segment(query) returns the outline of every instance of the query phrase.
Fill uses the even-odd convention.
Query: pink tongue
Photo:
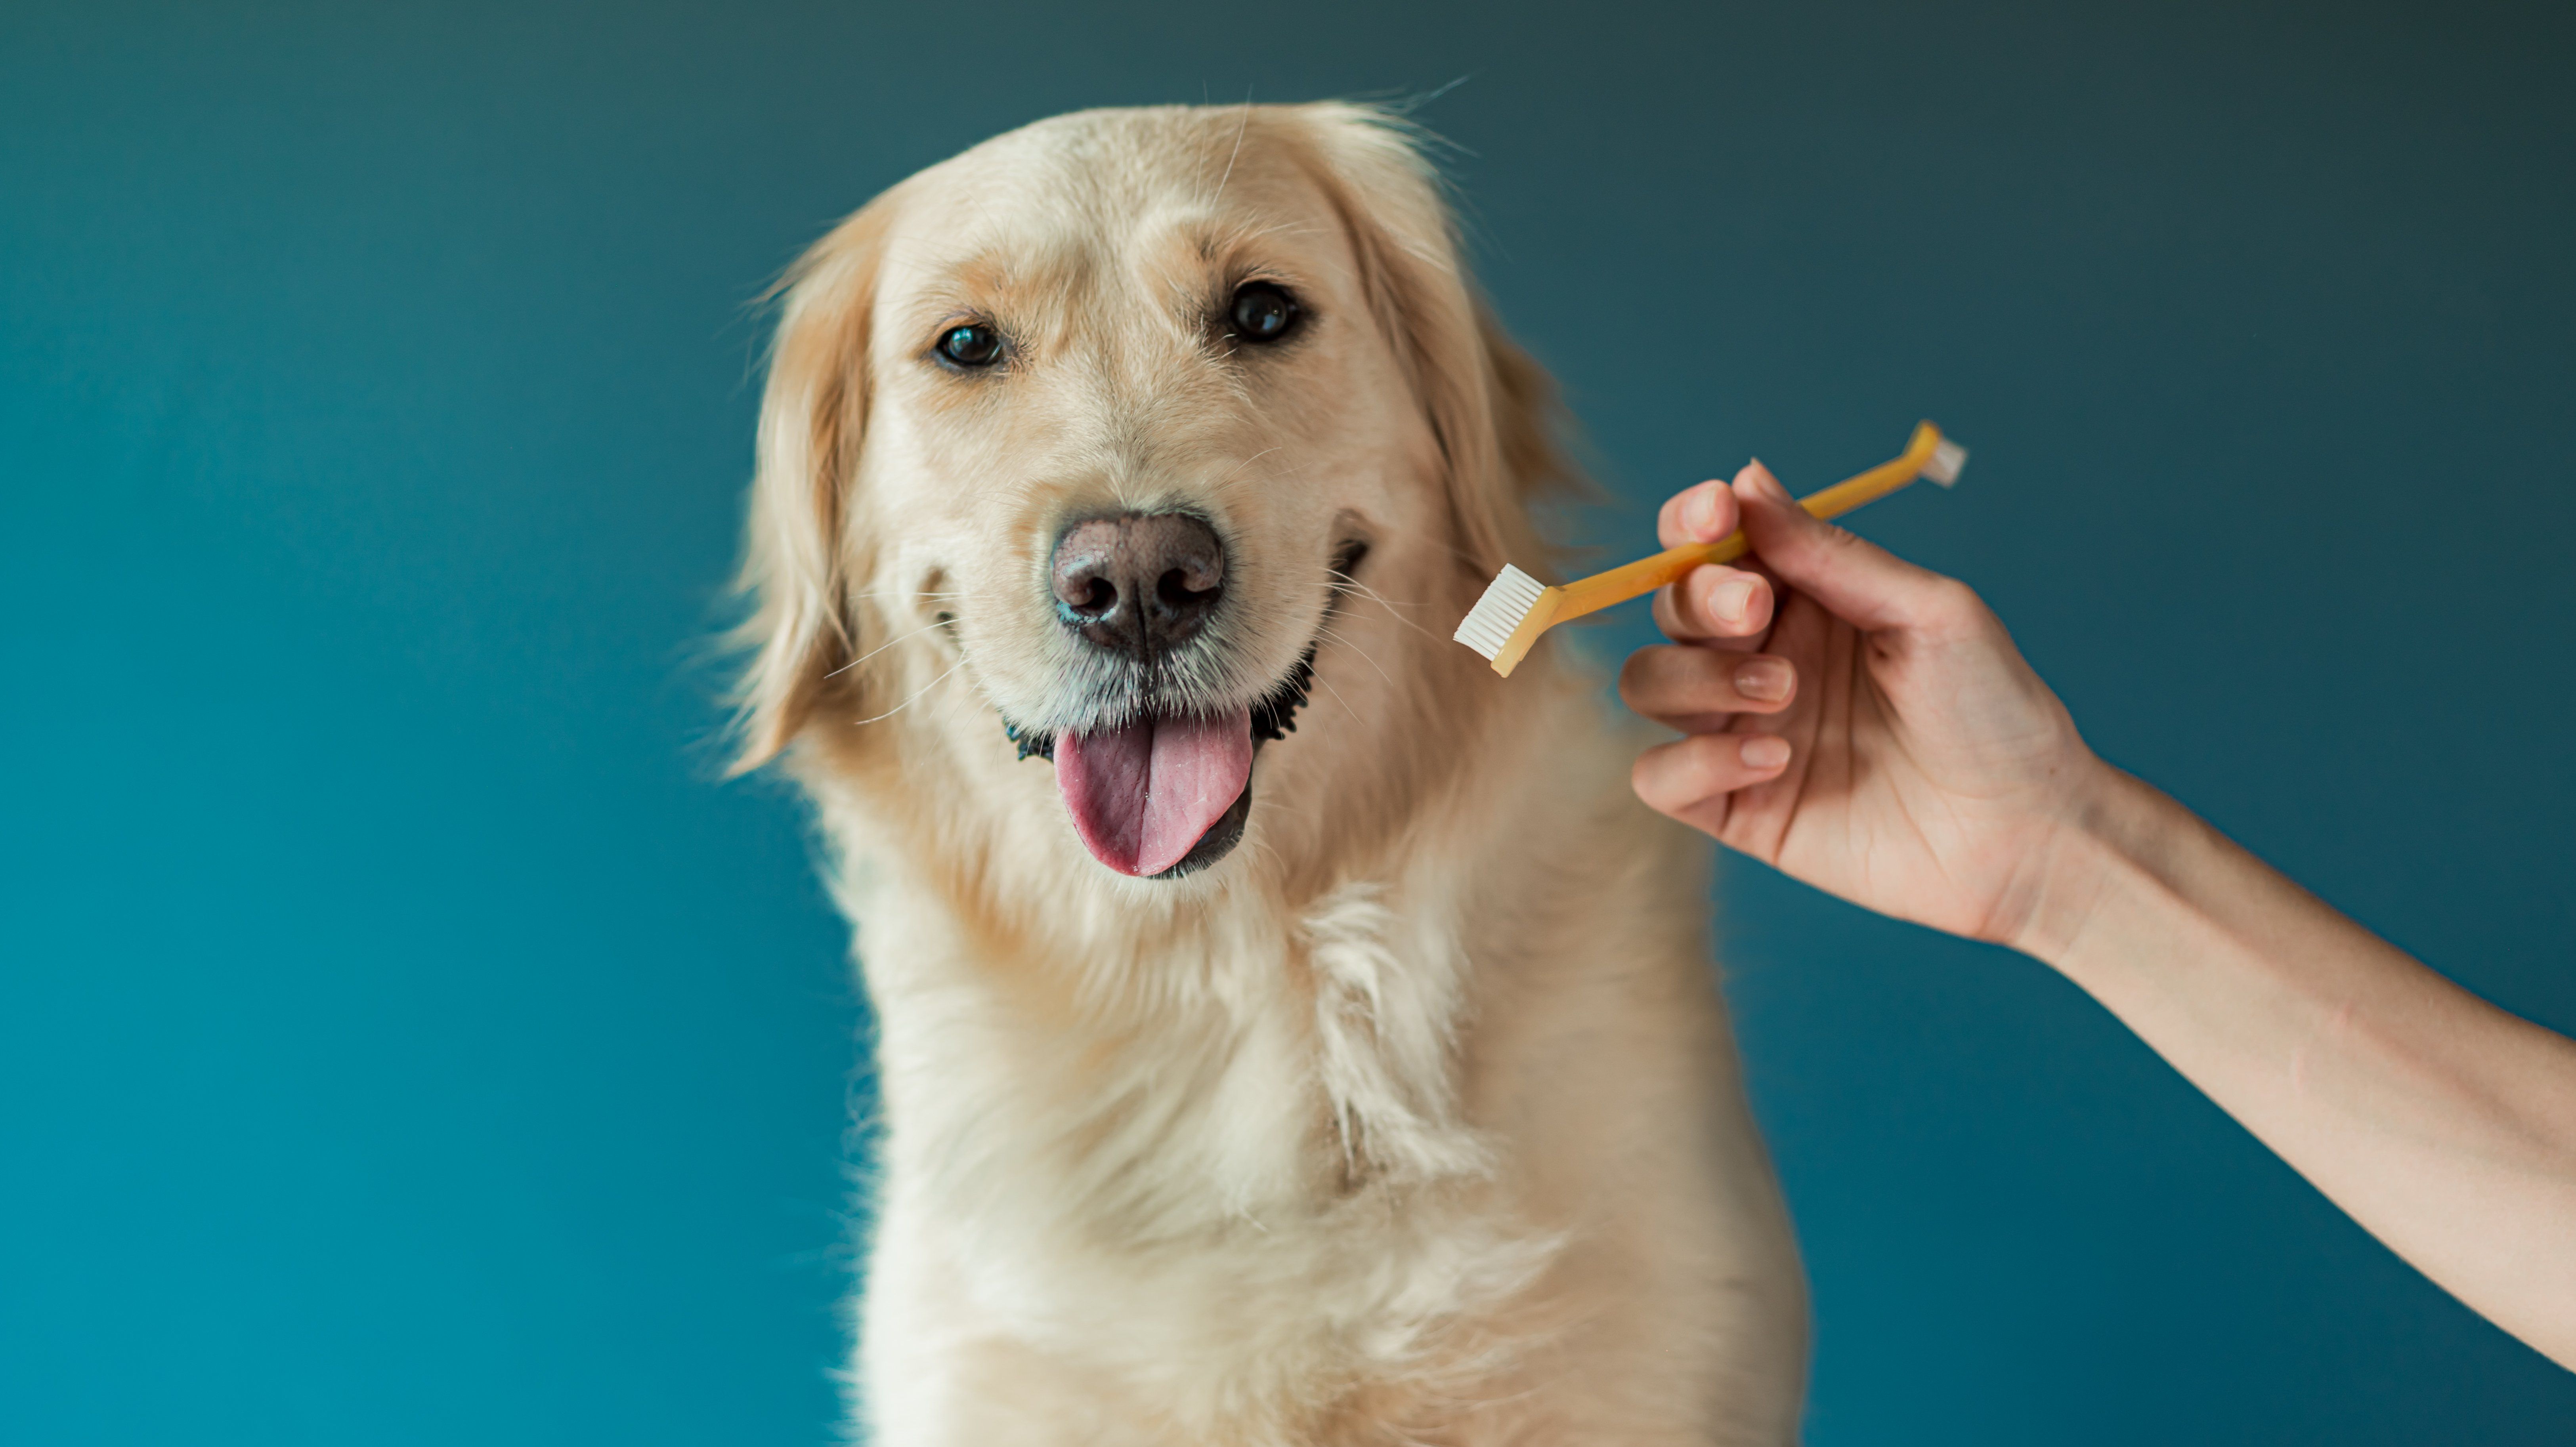
[[[1248,780],[1252,754],[1248,708],[1211,718],[1150,717],[1107,732],[1061,735],[1053,753],[1060,790],[1086,845],[1102,863],[1127,875],[1156,876],[1179,862],[1239,798]]]

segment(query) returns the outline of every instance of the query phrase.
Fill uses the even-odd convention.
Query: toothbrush
[[[1651,592],[1679,580],[1699,565],[1729,563],[1748,552],[1747,536],[1739,530],[1714,543],[1682,545],[1645,559],[1563,585],[1547,586],[1508,562],[1452,636],[1489,660],[1498,674],[1508,677],[1547,628]],[[1902,455],[1801,500],[1805,510],[1819,519],[1832,518],[1888,495],[1923,476],[1946,488],[1955,484],[1968,453],[1927,421],[1919,423]]]

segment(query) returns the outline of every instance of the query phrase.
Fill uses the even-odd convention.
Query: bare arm
[[[2576,1043],[2482,1002],[2332,910],[2151,787],[2101,762],[1974,592],[1805,516],[1757,463],[1728,486],[1704,483],[1665,507],[1665,543],[1720,537],[1741,519],[1755,546],[1756,569],[1703,568],[1657,602],[1658,619],[1679,644],[1639,651],[1621,677],[1630,705],[1688,735],[1640,757],[1635,784],[1648,803],[1810,883],[1877,911],[2020,949],[2063,971],[2367,1229],[2450,1292],[2562,1365],[2576,1370]]]

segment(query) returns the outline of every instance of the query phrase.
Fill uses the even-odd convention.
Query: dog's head
[[[1360,106],[1332,105],[1090,111],[1001,136],[892,188],[820,241],[789,275],[761,418],[747,568],[754,656],[743,683],[746,768],[796,743],[808,778],[937,801],[947,844],[1060,851],[1156,881],[1208,870],[1250,834],[1291,870],[1401,821],[1491,705],[1494,682],[1447,634],[1504,560],[1534,555],[1526,501],[1564,471],[1548,436],[1546,379],[1501,335],[1466,278],[1436,178],[1401,124]],[[987,838],[960,839],[960,814],[993,821]]]

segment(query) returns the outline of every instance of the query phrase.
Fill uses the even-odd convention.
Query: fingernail
[[[1755,658],[1740,663],[1734,671],[1734,685],[1739,695],[1756,700],[1777,700],[1788,697],[1793,681],[1793,671],[1785,659]]]
[[[1712,591],[1709,607],[1719,620],[1732,623],[1747,621],[1757,585],[1756,580],[1750,577],[1729,578]]]
[[[1784,738],[1768,735],[1758,735],[1747,738],[1740,746],[1740,757],[1743,764],[1749,768],[1760,770],[1774,769],[1786,764],[1792,752],[1790,744]]]
[[[1716,488],[1714,484],[1704,484],[1694,489],[1685,502],[1682,515],[1685,527],[1694,534],[1704,537],[1714,528],[1717,513]]]

